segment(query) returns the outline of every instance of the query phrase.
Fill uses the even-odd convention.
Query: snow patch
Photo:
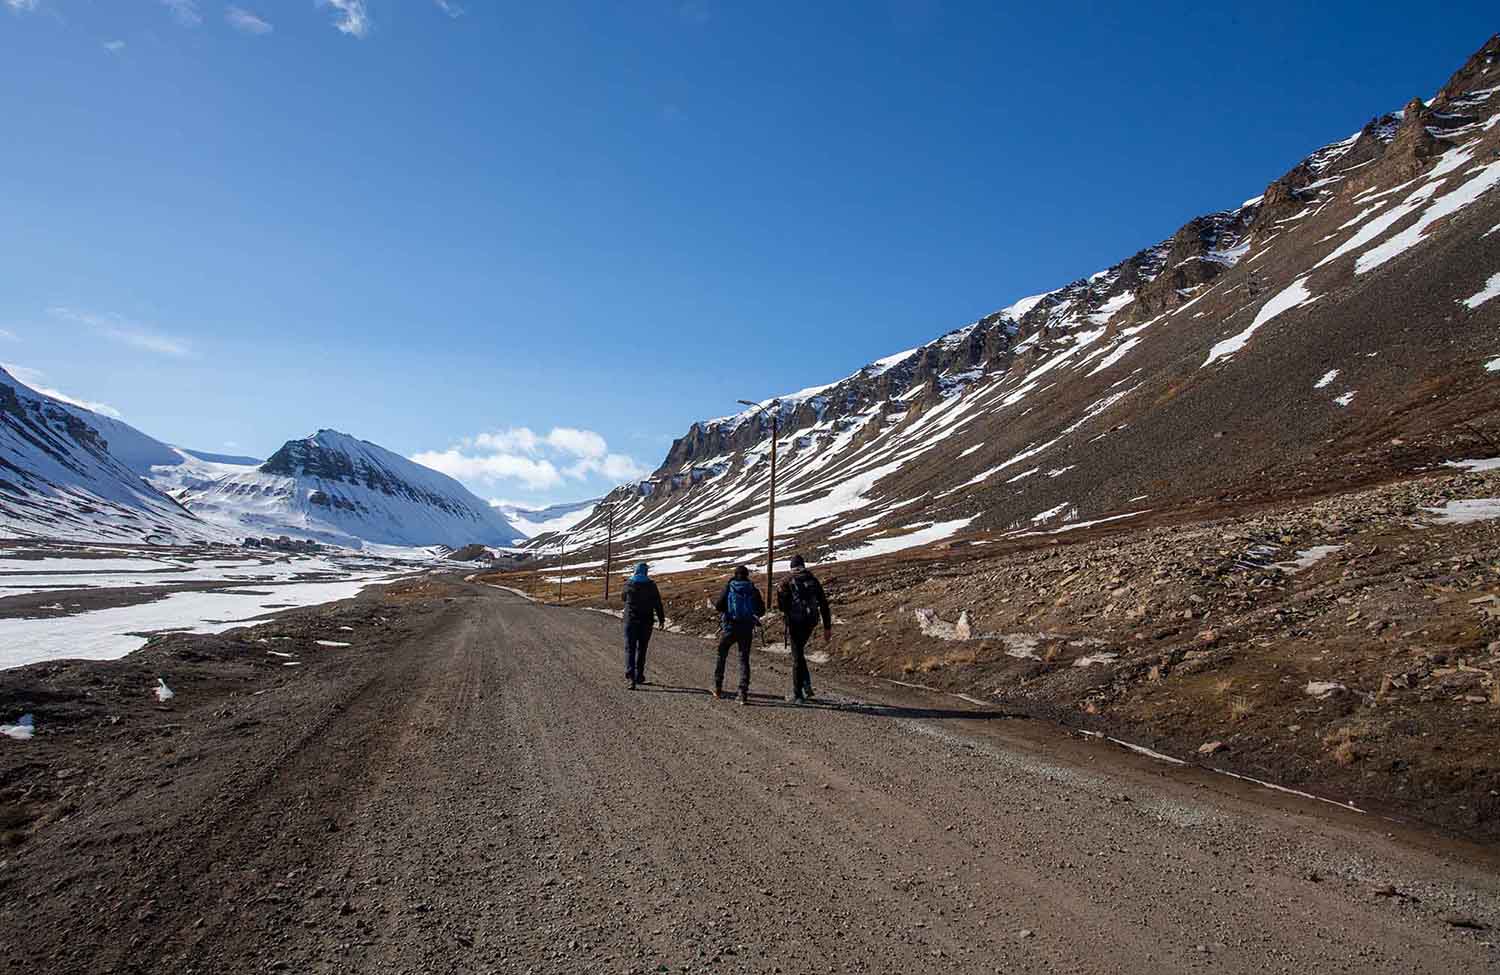
[[[1343,546],[1339,545],[1319,545],[1308,549],[1299,551],[1295,559],[1275,565],[1289,573],[1295,573],[1311,567],[1330,555],[1342,550]]]
[[[1476,175],[1426,208],[1417,221],[1385,242],[1371,249],[1356,260],[1356,274],[1364,274],[1388,262],[1424,240],[1428,228],[1437,221],[1453,214],[1473,203],[1484,193],[1500,183],[1500,161],[1478,168]]]
[[[1340,369],[1332,369],[1323,375],[1315,384],[1314,389],[1322,389],[1329,385],[1340,375]]]
[[[1286,311],[1315,301],[1319,298],[1312,296],[1306,287],[1307,277],[1302,277],[1266,302],[1249,326],[1244,331],[1215,345],[1203,365],[1207,366],[1233,355],[1244,347],[1255,332],[1264,325]]]
[[[1482,459],[1469,459],[1445,462],[1445,466],[1463,469],[1474,473],[1500,470],[1500,457]]]
[[[1468,524],[1500,518],[1500,499],[1490,498],[1453,500],[1440,507],[1425,507],[1421,509],[1435,517],[1437,521],[1447,524]]]
[[[1471,310],[1496,297],[1500,297],[1500,273],[1496,273],[1488,279],[1483,289],[1466,299],[1462,299],[1459,303],[1463,304]]]
[[[34,734],[34,716],[28,713],[22,716],[16,724],[0,725],[0,735],[17,740],[30,740]]]

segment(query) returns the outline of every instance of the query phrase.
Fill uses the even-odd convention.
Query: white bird
[[[155,694],[159,702],[165,702],[173,698],[175,694],[165,683],[163,678],[158,678],[158,685],[155,689]]]

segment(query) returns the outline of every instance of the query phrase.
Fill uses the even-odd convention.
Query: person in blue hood
[[[646,684],[645,669],[647,650],[652,635],[653,621],[664,629],[666,616],[662,599],[656,583],[649,578],[647,562],[637,564],[632,575],[628,578],[623,590],[625,654],[626,678],[630,689],[634,690],[638,684]]]
[[[722,688],[727,655],[731,645],[738,644],[740,666],[739,704],[748,705],[751,667],[750,660],[754,632],[766,610],[765,602],[759,590],[750,579],[748,567],[742,565],[737,567],[715,604],[722,617],[722,636],[717,648],[717,659],[712,694],[717,699],[723,699]]]

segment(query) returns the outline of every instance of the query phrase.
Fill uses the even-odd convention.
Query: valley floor
[[[1500,769],[1492,760],[1500,716],[1500,461],[1487,459],[1340,494],[1257,503],[1236,499],[1159,510],[1129,523],[1003,536],[974,536],[964,543],[815,567],[835,606],[834,640],[824,650],[842,670],[968,695],[973,700],[1135,742],[1182,760],[1303,790],[1383,816],[1433,825],[1484,843],[1500,840]],[[712,635],[718,624],[710,603],[728,574],[722,569],[665,577],[661,583],[672,623],[689,634]],[[494,580],[557,599],[546,572],[497,575]],[[573,605],[602,605],[599,578],[566,584],[562,599]],[[772,641],[781,640],[781,622],[773,614],[766,627]]]
[[[788,679],[782,661],[757,653],[753,708],[716,702],[704,692],[712,662],[702,639],[667,632],[653,642],[648,688],[625,690],[617,621],[595,612],[543,607],[490,587],[429,579],[404,582],[247,631],[162,637],[121,661],[43,663],[0,673],[0,709],[32,708],[39,730],[31,741],[0,741],[0,972],[350,972],[957,971],[1479,972],[1495,968],[1500,878],[1492,852],[1189,769],[1177,769],[992,708],[866,678],[817,676],[824,705],[799,709],[780,702]],[[162,675],[177,695],[159,706],[148,691]]]

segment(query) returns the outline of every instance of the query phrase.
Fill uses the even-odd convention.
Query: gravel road
[[[714,701],[705,690],[713,664],[705,641],[668,633],[654,639],[646,688],[626,690],[617,620],[594,612],[545,608],[496,589],[468,585],[431,609],[400,647],[358,667],[305,675],[307,691],[284,694],[279,718],[195,758],[199,773],[179,776],[168,801],[126,804],[49,829],[0,870],[0,940],[8,945],[4,970],[36,972],[1218,972],[1492,972],[1499,961],[1500,875],[1492,853],[1198,772],[1186,772],[948,697],[868,681],[819,678],[824,706],[786,706],[784,660],[757,653],[753,707]]]

